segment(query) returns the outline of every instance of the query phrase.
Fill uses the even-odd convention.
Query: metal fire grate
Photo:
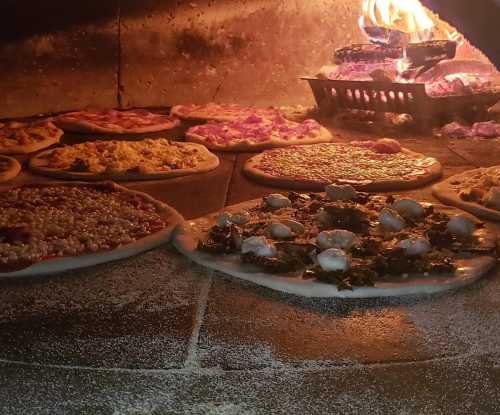
[[[341,110],[352,109],[382,112],[388,112],[412,115],[424,131],[432,127],[434,120],[443,115],[462,114],[473,109],[477,111],[485,110],[500,101],[500,91],[460,96],[431,97],[427,94],[423,83],[403,83],[372,81],[327,80],[314,77],[302,77],[301,79],[308,81],[313,93],[319,109],[326,115],[332,115]]]

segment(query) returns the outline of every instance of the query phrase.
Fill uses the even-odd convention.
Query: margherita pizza
[[[369,191],[384,191],[405,189],[422,185],[439,177],[442,172],[442,167],[436,159],[402,148],[396,140],[382,139],[376,142],[326,143],[303,146],[296,146],[265,151],[249,159],[244,166],[244,172],[251,178],[268,185],[299,189],[322,190],[328,183],[348,184],[360,190]]]
[[[140,133],[146,133],[162,131],[172,129],[180,125],[180,120],[173,116],[161,114],[156,114],[146,110],[138,109],[133,110],[87,110],[63,114],[55,118],[54,122],[65,131],[71,132],[90,133],[117,134]]]
[[[49,119],[32,122],[9,122],[5,124],[0,123],[0,154],[24,154],[34,152],[48,147],[58,142],[63,134],[63,131],[56,127]]]
[[[247,119],[248,117],[255,116],[265,118],[272,118],[281,113],[277,109],[272,107],[264,108],[249,106],[245,106],[237,104],[223,104],[209,103],[198,105],[193,104],[187,105],[177,105],[171,108],[171,114],[180,118],[188,120],[228,121],[234,121]]]
[[[14,178],[18,175],[21,170],[21,165],[16,159],[9,157],[4,156],[0,156],[0,183],[8,181]]]
[[[159,139],[147,139],[140,141],[121,141],[117,140],[88,142],[60,147],[42,152],[30,160],[29,168],[37,173],[54,177],[84,180],[145,180],[169,178],[205,172],[215,169],[219,164],[219,158],[200,144],[181,142],[176,142],[161,138]]]
[[[254,115],[243,120],[228,122],[210,122],[190,128],[186,134],[187,140],[205,145],[209,149],[224,151],[256,151],[264,149],[301,144],[308,144],[328,142],[332,140],[331,133],[314,120],[308,119],[301,123],[291,122],[279,114],[272,118],[266,118]]]
[[[174,238],[174,245],[192,260],[207,267],[277,290],[310,297],[374,297],[437,292],[470,284],[488,272],[495,265],[496,235],[472,217],[451,209],[442,208],[408,199],[358,193],[350,186],[329,185],[326,189],[328,195],[291,193],[268,195],[261,200],[247,202],[231,207],[221,214],[202,218],[180,228]]]
[[[456,206],[477,216],[496,221],[500,221],[500,166],[493,166],[495,167],[482,168],[466,171],[450,177],[444,181],[437,184],[433,187],[433,194],[444,203]]]
[[[57,272],[84,267],[127,257],[145,251],[168,241],[172,232],[183,220],[175,210],[145,194],[129,190],[111,182],[92,183],[79,183],[58,183],[18,187],[0,192],[0,277],[36,275]]]

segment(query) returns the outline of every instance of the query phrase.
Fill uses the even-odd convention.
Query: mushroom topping
[[[425,238],[421,237],[413,237],[400,241],[397,245],[397,247],[403,249],[405,256],[417,256],[422,255],[431,251],[431,245],[429,241]]]
[[[383,230],[394,232],[398,232],[405,228],[406,224],[404,220],[397,212],[390,209],[382,209],[378,217],[380,225]]]
[[[460,215],[456,215],[450,218],[449,222],[447,224],[447,231],[454,236],[461,238],[467,238],[472,236],[476,229],[476,224],[468,216],[461,214]]]
[[[490,208],[497,210],[500,210],[500,187],[496,186],[491,188],[485,197],[485,205]]]
[[[398,200],[393,203],[392,208],[396,211],[404,218],[418,218],[424,215],[425,211],[421,204],[415,200],[411,199],[403,198]]]
[[[316,241],[320,248],[325,249],[333,248],[337,248],[341,249],[348,250],[360,244],[360,240],[355,234],[351,232],[346,230],[342,230],[338,229],[338,230],[327,231],[323,231],[318,234]]]
[[[232,224],[241,225],[247,223],[250,219],[249,213],[245,211],[233,213],[227,212],[223,212],[218,218],[218,225],[223,226],[228,226]]]
[[[246,211],[239,211],[241,212],[236,212],[232,214],[230,219],[232,223],[236,224],[237,225],[243,225],[249,222],[250,220],[250,214]]]
[[[268,226],[268,230],[270,234],[273,238],[280,239],[288,239],[293,237],[293,233],[290,227],[287,226],[281,223],[273,223]]]
[[[232,217],[231,213],[227,212],[224,212],[219,215],[217,222],[219,226],[229,226],[232,224],[231,217]]]
[[[357,193],[355,189],[350,185],[340,185],[330,184],[325,187],[325,191],[327,196],[333,201],[346,201],[356,199]]]
[[[243,240],[241,250],[243,254],[251,252],[257,256],[264,257],[275,257],[277,254],[277,250],[273,243],[268,241],[264,236],[253,236]]]
[[[350,260],[347,254],[343,251],[339,249],[334,248],[330,248],[320,253],[317,257],[318,262],[321,268],[325,271],[347,271],[350,267]]]
[[[277,209],[286,207],[290,207],[292,203],[290,199],[281,194],[271,194],[265,197],[264,196],[264,201],[269,207]]]
[[[304,233],[305,232],[305,228],[303,224],[297,221],[290,219],[283,219],[279,222],[284,225],[288,226],[294,233],[299,235]]]

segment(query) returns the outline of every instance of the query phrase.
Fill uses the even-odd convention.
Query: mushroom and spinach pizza
[[[30,169],[37,173],[53,177],[84,180],[99,180],[108,179],[121,181],[126,180],[144,180],[170,178],[205,172],[215,169],[219,164],[219,158],[200,144],[172,141],[162,138],[157,139],[147,139],[139,141],[100,140],[65,146],[45,151],[36,155],[29,163]]]
[[[52,273],[79,268],[128,257],[145,251],[169,241],[173,230],[184,220],[175,210],[143,193],[132,191],[111,182],[89,183],[77,182],[15,187],[0,192],[0,277],[16,277]]]
[[[58,142],[63,134],[63,131],[56,127],[49,118],[42,120],[30,122],[21,122],[13,121],[5,123],[0,123],[0,154],[22,154],[31,153],[48,147]]]
[[[230,103],[224,103],[220,104],[214,103],[209,103],[205,104],[199,104],[177,105],[171,108],[171,114],[182,119],[191,120],[224,121],[234,121],[247,119],[248,117],[255,116],[265,118],[272,118],[281,112],[277,109],[272,107],[262,108],[251,106],[247,106]]]
[[[3,156],[0,155],[0,183],[8,181],[14,178],[18,175],[21,170],[21,164],[15,159],[11,157]]]
[[[436,292],[472,283],[490,270],[496,264],[496,235],[471,216],[411,199],[357,192],[354,188],[348,185],[328,185],[325,194],[300,194],[295,192],[268,195],[261,200],[252,201],[231,207],[221,214],[202,218],[180,228],[174,239],[174,244],[180,251],[199,264],[273,289],[304,296],[319,297],[373,297]]]
[[[186,140],[205,145],[208,149],[223,151],[256,151],[269,148],[281,147],[299,144],[308,144],[328,142],[332,140],[331,133],[314,120],[308,119],[300,123],[287,120],[280,113],[272,117],[264,117],[253,115],[241,120],[226,122],[210,122],[192,127],[186,133]]]
[[[441,176],[442,172],[442,166],[437,160],[401,147],[397,141],[389,139],[383,139],[376,141],[369,141],[345,143],[324,143],[267,150],[251,158],[245,163],[243,171],[250,178],[268,185],[297,189],[315,190],[320,191],[329,183],[348,184],[360,190],[367,191],[390,191],[417,187],[429,182]]]
[[[143,133],[155,132],[173,129],[180,125],[180,120],[174,116],[154,113],[143,109],[125,110],[85,110],[63,114],[53,119],[57,126],[68,132],[91,133],[116,134]]]
[[[458,207],[475,215],[489,220],[500,221],[500,166],[493,166],[466,171],[450,177],[442,182],[436,184],[433,188],[433,194],[444,203]]]

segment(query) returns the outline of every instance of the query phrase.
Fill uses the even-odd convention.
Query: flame
[[[363,14],[361,19],[363,27],[377,27],[391,30],[395,30],[409,35],[410,41],[415,42],[429,40],[432,36],[433,23],[425,9],[418,0],[363,0],[362,9]]]
[[[451,31],[445,30],[448,40],[455,41],[457,44],[457,48],[462,46],[464,43],[464,39],[462,35],[459,32],[455,31]]]

